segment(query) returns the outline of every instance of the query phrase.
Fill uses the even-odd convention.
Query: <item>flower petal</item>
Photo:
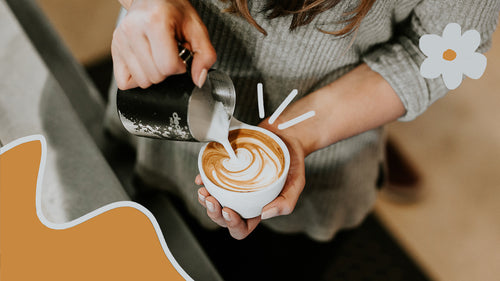
[[[423,77],[433,79],[438,77],[443,71],[442,64],[441,60],[429,58],[426,58],[420,67],[420,72]]]
[[[461,27],[459,24],[455,23],[449,23],[445,28],[443,32],[443,39],[447,41],[452,41],[454,42],[458,41],[461,37]]]
[[[482,54],[478,53],[475,53],[469,56],[468,56],[460,61],[461,63],[461,68],[466,76],[467,76],[473,79],[479,79],[483,74],[486,68],[487,62],[487,61],[486,57]]]
[[[419,47],[424,54],[428,57],[440,57],[442,54],[443,43],[443,39],[439,36],[434,34],[426,34],[421,37],[419,41]]]
[[[476,50],[479,46],[481,42],[480,35],[478,31],[474,30],[467,30],[462,36],[460,40],[460,43],[459,50],[467,54],[471,54],[476,51]]]
[[[443,79],[445,84],[448,89],[453,90],[457,88],[461,83],[463,78],[463,75],[461,71],[456,69],[455,69],[452,71],[448,70],[443,73]]]

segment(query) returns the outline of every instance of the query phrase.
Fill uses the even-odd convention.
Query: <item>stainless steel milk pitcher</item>
[[[135,135],[153,138],[186,141],[213,141],[213,126],[227,130],[235,108],[235,89],[230,77],[223,72],[211,69],[208,73],[206,81],[202,88],[198,88],[192,81],[189,69],[193,54],[186,48],[180,48],[179,55],[186,64],[188,71],[184,74],[168,76],[163,82],[153,85],[147,89],[137,88],[126,90],[117,90],[117,108],[120,119],[126,130]]]

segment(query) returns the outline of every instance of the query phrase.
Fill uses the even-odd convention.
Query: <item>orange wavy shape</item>
[[[192,280],[177,263],[169,251],[157,222],[148,210],[139,204],[129,201],[116,202],[103,207],[71,222],[60,224],[51,223],[42,215],[40,207],[40,190],[46,154],[45,139],[40,134],[16,140],[0,149],[0,279],[5,281],[18,280],[176,280]]]

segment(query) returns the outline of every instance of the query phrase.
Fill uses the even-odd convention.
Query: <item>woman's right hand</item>
[[[201,87],[206,79],[207,71],[216,62],[216,53],[210,41],[207,30],[197,13],[188,0],[134,0],[128,8],[128,12],[114,31],[111,47],[115,79],[119,88],[124,90],[136,87],[146,88],[163,80],[170,75],[183,73],[186,71],[186,67],[178,55],[178,42],[183,42],[185,46],[194,53],[191,69],[192,80],[197,86]]]

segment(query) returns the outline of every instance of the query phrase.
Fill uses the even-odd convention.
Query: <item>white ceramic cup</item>
[[[212,196],[215,197],[222,206],[230,208],[239,214],[242,218],[252,218],[260,215],[263,207],[269,203],[277,197],[283,188],[288,174],[290,163],[290,157],[289,152],[284,142],[277,136],[273,133],[260,127],[252,126],[242,123],[231,126],[229,130],[240,129],[246,129],[255,130],[263,133],[272,138],[280,147],[284,155],[285,164],[283,168],[283,172],[277,180],[268,186],[255,191],[242,192],[234,191],[219,187],[208,179],[202,166],[202,156],[208,143],[201,148],[198,159],[198,168],[205,187]]]

